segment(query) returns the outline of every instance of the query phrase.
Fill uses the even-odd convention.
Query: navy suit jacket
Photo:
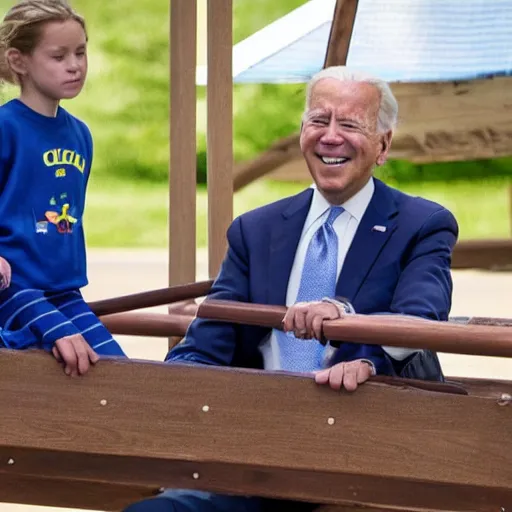
[[[344,262],[337,285],[336,295],[347,298],[358,313],[367,314],[386,313],[409,314],[435,320],[447,320],[451,306],[452,284],[450,269],[452,250],[458,237],[458,226],[452,214],[436,203],[404,194],[375,179],[375,191],[357,230]],[[276,305],[285,305],[288,282],[296,251],[314,191],[308,189],[298,194],[246,213],[234,220],[228,231],[228,251],[208,298]],[[196,318],[190,326],[183,342],[170,351],[166,360],[254,368],[262,368],[262,359],[258,347],[263,338],[270,333],[269,329],[225,323]],[[336,361],[367,358],[373,361],[379,373],[393,374],[389,359],[380,347],[360,344],[342,343],[335,356]],[[377,225],[386,226],[386,232],[371,229]]]

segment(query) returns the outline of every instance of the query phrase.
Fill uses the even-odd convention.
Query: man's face
[[[371,176],[375,165],[380,165],[385,162],[392,135],[391,131],[384,133],[377,133],[377,124],[380,101],[380,92],[374,85],[352,81],[340,81],[329,77],[316,82],[311,92],[310,105],[303,123],[300,140],[301,149],[311,174],[319,190],[331,204],[341,204],[362,189]]]

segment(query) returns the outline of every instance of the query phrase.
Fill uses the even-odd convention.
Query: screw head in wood
[[[503,406],[509,405],[512,404],[512,397],[510,394],[506,393],[502,393],[499,399],[498,400],[498,405]]]

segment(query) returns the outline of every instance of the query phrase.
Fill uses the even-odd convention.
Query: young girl
[[[0,344],[15,349],[34,347],[49,350],[64,366],[67,375],[84,374],[98,359],[98,355],[124,355],[122,349],[85,303],[79,289],[87,284],[84,232],[82,223],[86,189],[92,162],[92,138],[87,126],[59,106],[60,100],[75,98],[83,87],[87,72],[87,38],[85,22],[64,0],[25,0],[18,3],[8,12],[0,26],[0,80],[20,86],[20,97],[0,107],[0,253],[5,260],[0,266],[4,285],[11,284],[0,293]]]

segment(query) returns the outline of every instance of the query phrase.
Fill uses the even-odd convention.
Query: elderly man
[[[309,83],[301,131],[300,146],[315,185],[296,195],[247,213],[236,219],[229,228],[227,254],[209,297],[290,307],[284,319],[284,332],[197,319],[191,324],[184,341],[169,353],[167,362],[184,362],[316,373],[316,382],[352,391],[373,374],[401,375],[443,379],[435,354],[343,342],[337,347],[319,341],[323,319],[337,318],[345,312],[336,297],[342,296],[348,299],[357,313],[412,315],[433,320],[446,320],[451,306],[452,281],[450,273],[451,253],[458,235],[457,223],[451,213],[438,204],[394,190],[373,177],[374,168],[386,162],[397,117],[398,106],[389,86],[379,79],[341,67],[332,67],[319,72]],[[129,506],[129,511],[263,512],[273,506],[282,511],[283,503],[270,504],[259,499],[178,490],[166,492],[159,497]]]

